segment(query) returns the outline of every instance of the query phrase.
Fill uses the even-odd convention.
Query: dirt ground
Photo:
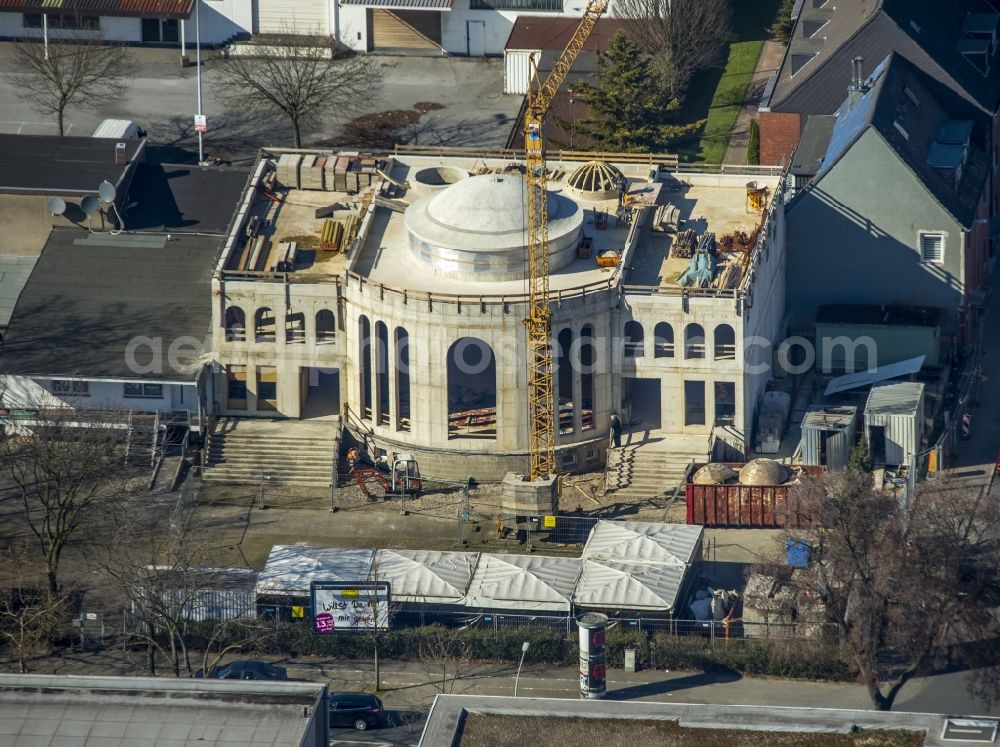
[[[605,720],[577,718],[508,717],[500,715],[471,713],[466,718],[459,743],[460,747],[520,747],[528,743],[540,747],[569,745],[578,743],[599,744],[606,747],[685,747],[696,744],[701,747],[918,747],[924,743],[923,735],[915,732],[898,732],[864,731],[851,734],[802,733],[690,728],[681,727],[676,721]]]

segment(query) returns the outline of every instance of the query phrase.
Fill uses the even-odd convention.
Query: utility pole
[[[196,42],[196,65],[197,71],[196,75],[197,87],[197,113],[200,118],[203,114],[201,49],[200,40],[200,10],[201,0],[195,0],[195,20]],[[198,159],[199,165],[204,164],[203,136],[203,132],[199,129],[197,133],[198,139]]]

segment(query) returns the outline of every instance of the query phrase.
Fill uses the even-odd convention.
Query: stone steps
[[[243,429],[219,430],[210,435],[207,446],[207,465],[203,472],[203,480],[207,482],[249,484],[259,484],[263,472],[268,485],[329,486],[337,444],[336,431],[331,429],[329,438],[313,435],[294,435],[294,422],[289,422],[286,428],[256,427],[251,422],[236,423]],[[287,435],[283,434],[284,429],[291,432]]]
[[[687,466],[692,457],[682,454],[677,454],[661,449],[653,449],[634,446],[609,450],[609,457],[607,493],[622,498],[653,498],[672,495],[683,483]]]

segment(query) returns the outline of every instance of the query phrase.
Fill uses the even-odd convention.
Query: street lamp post
[[[199,117],[203,114],[202,87],[201,49],[200,42],[200,8],[201,0],[195,0],[195,16],[196,50],[197,110]],[[204,164],[203,136],[203,132],[199,129],[197,133],[198,139],[198,158],[199,164]]]
[[[530,647],[530,643],[526,641],[522,645],[522,652],[515,680],[514,692],[513,697],[517,698],[517,692],[519,679],[525,656]]]

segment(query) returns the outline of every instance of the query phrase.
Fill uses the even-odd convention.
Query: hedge
[[[818,640],[710,639],[694,636],[648,635],[621,625],[608,630],[606,638],[606,660],[609,668],[623,669],[625,648],[635,648],[637,667],[665,670],[732,671],[744,674],[823,680],[850,680],[855,673],[840,657],[836,646]],[[444,648],[452,650],[452,655],[476,661],[515,663],[519,662],[523,641],[530,642],[529,659],[534,664],[575,666],[578,662],[578,644],[576,634],[538,626],[495,630],[478,628],[451,629],[434,625],[385,631],[379,637],[379,658],[416,662],[426,657],[428,643],[433,643],[435,654]],[[274,633],[263,640],[257,648],[257,653],[292,657],[311,655],[340,659],[372,659],[373,640],[363,633],[335,633],[329,636],[313,636],[306,625],[298,623],[276,623]]]

